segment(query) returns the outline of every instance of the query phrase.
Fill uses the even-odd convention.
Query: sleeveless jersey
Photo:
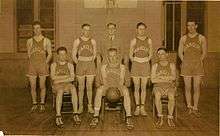
[[[89,57],[93,56],[93,46],[90,38],[88,41],[85,41],[80,38],[79,37],[80,42],[78,48],[78,56]]]
[[[142,58],[150,56],[149,55],[149,43],[148,42],[149,38],[144,39],[146,40],[141,40],[138,38],[136,38],[136,45],[134,47],[134,57]]]
[[[31,52],[30,61],[32,64],[40,65],[42,63],[46,63],[46,51],[44,49],[44,39],[43,37],[41,41],[36,41],[33,37],[32,40],[33,38],[33,43],[32,47],[30,51]]]
[[[68,63],[63,64],[65,65],[59,65],[61,64],[57,63],[56,64],[55,74],[58,76],[64,76],[68,75],[66,76],[70,75],[70,71],[68,65]]]
[[[191,38],[187,35],[186,38],[186,40],[184,44],[184,60],[190,61],[193,60],[200,60],[200,58],[202,54],[202,47],[201,43],[199,39],[199,35],[198,33],[195,37]]]

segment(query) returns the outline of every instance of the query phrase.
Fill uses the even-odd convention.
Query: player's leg
[[[80,124],[81,122],[81,121],[78,115],[78,99],[76,89],[74,85],[71,85],[70,89],[71,97],[72,104],[73,108],[73,119],[76,124]]]
[[[64,124],[62,120],[61,111],[62,104],[63,94],[64,93],[63,89],[58,89],[60,90],[56,90],[56,125],[59,127],[63,127],[63,123]]]
[[[140,87],[140,78],[138,77],[132,77],[133,79],[134,86],[135,90],[134,91],[134,95],[136,106],[134,113],[135,116],[136,114],[136,116],[140,114],[140,95],[139,91]]]
[[[78,111],[80,115],[83,111],[83,99],[84,95],[85,83],[85,76],[77,76],[78,84],[79,93],[78,91],[79,106],[79,110]]]
[[[40,94],[41,99],[40,106],[40,112],[44,112],[45,110],[45,104],[46,90],[46,76],[39,76],[40,84],[40,91],[41,89]]]
[[[162,109],[162,105],[161,101],[162,93],[161,95],[162,88],[158,87],[154,87],[153,89],[155,100],[155,107],[156,105],[158,119],[155,124],[157,128],[158,126],[158,128],[162,127],[163,123],[163,118]]]
[[[92,105],[93,87],[94,77],[96,77],[92,75],[90,76],[86,76],[87,79],[86,80],[87,96],[88,98],[88,112],[90,113],[94,113],[93,106]]]
[[[141,115],[146,116],[147,115],[147,111],[146,113],[145,108],[146,94],[146,88],[148,80],[148,78],[146,77],[142,77],[141,80],[141,102],[140,111]]]
[[[173,115],[175,104],[175,88],[170,88],[170,91],[169,89],[167,96],[168,94],[168,125],[171,127],[175,127],[175,124],[173,119]]]
[[[193,101],[194,99],[193,113],[198,117],[202,116],[201,115],[201,114],[198,109],[198,105],[200,94],[201,79],[201,76],[194,76],[193,79],[193,86],[194,90]]]
[[[184,76],[185,91],[185,94],[187,106],[187,112],[186,110],[187,114],[191,114],[192,113],[192,109],[191,98],[192,100],[191,96],[192,98],[191,93],[191,86],[192,78],[189,76]]]
[[[29,76],[30,85],[31,89],[32,103],[33,104],[31,110],[31,112],[35,112],[37,109],[37,100],[36,85],[36,78],[38,77],[34,76]]]

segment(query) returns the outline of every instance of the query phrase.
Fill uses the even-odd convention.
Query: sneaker
[[[163,125],[163,117],[161,116],[162,117],[158,117],[158,119],[155,123],[156,128],[161,128]]]
[[[80,125],[81,123],[81,121],[78,115],[79,114],[73,114],[73,118],[74,122],[76,125]]]
[[[135,117],[136,116],[140,115],[140,106],[136,106],[136,108],[134,112]]]
[[[42,103],[40,105],[40,111],[38,111],[42,113],[45,112],[45,105],[46,104]]]
[[[192,113],[192,108],[190,108],[188,107],[185,112],[186,114],[187,115],[193,114]]]
[[[172,118],[168,118],[167,122],[169,127],[174,128],[175,126],[174,120]]]
[[[64,122],[63,124],[62,117],[60,116],[56,116],[56,118],[55,122],[57,127],[59,128],[63,128]]]
[[[192,113],[198,118],[202,117],[201,116],[201,112],[198,111],[200,110],[192,110]]]
[[[30,112],[33,113],[37,111],[38,105],[37,104],[33,104],[31,108]]]
[[[143,116],[147,116],[147,111],[146,113],[144,105],[141,105],[140,110],[140,114]]]
[[[132,129],[134,128],[134,123],[133,125],[132,117],[130,116],[128,117],[126,117],[126,125],[127,129],[131,130]]]
[[[94,114],[94,110],[92,106],[93,105],[88,105],[88,113]]]
[[[92,127],[96,127],[98,124],[99,120],[98,116],[94,116],[89,125]]]

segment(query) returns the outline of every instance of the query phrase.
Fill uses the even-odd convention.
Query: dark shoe
[[[63,128],[64,124],[62,120],[62,117],[60,116],[56,116],[56,121],[55,119],[56,125],[58,128]]]
[[[168,118],[167,122],[169,127],[174,128],[175,128],[175,124],[173,119],[172,118]]]
[[[127,129],[130,130],[134,128],[134,123],[133,125],[132,117],[131,116],[127,116],[126,119],[126,123],[125,121]]]
[[[81,121],[78,114],[73,114],[73,118],[74,122],[76,125],[80,125],[81,123]]]
[[[163,117],[158,117],[158,119],[155,124],[156,128],[161,128],[163,125]]]
[[[32,113],[36,112],[38,107],[37,103],[35,104],[33,104],[30,111]]]
[[[201,116],[201,112],[198,110],[193,110],[192,113],[198,118],[202,117]]]
[[[94,128],[98,125],[99,119],[99,118],[94,116],[92,120],[89,125],[90,125],[90,127]]]

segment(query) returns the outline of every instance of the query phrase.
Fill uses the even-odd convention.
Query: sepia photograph
[[[0,136],[20,135],[79,136],[219,136],[219,128],[220,58],[220,1],[216,0],[0,0]]]

